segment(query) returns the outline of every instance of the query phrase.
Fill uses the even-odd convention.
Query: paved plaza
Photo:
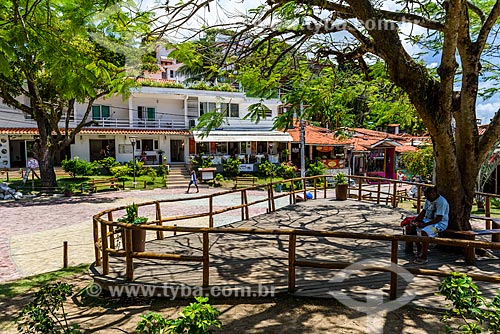
[[[17,201],[0,202],[0,215],[1,219],[0,230],[0,282],[6,281],[60,269],[63,262],[63,242],[68,241],[69,266],[93,262],[92,216],[103,210],[124,205],[162,199],[187,198],[219,192],[221,188],[200,188],[200,194],[193,193],[185,194],[185,188],[174,189],[136,190],[129,191],[105,192],[91,195],[68,197],[42,197]],[[180,204],[169,205],[168,216],[182,215],[207,209],[205,202],[197,201],[185,201]],[[229,206],[240,200],[240,192],[218,198],[217,206]],[[227,220],[236,221],[241,217],[239,211],[235,211],[231,216],[226,216]],[[267,192],[256,190],[255,194],[264,194]],[[265,204],[259,209],[265,213]]]

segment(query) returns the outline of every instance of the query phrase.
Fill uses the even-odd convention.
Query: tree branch
[[[500,0],[497,0],[486,20],[483,25],[479,33],[475,44],[476,48],[477,55],[480,55],[484,49],[488,36],[500,15]]]

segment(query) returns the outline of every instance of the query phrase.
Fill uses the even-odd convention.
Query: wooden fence
[[[154,207],[155,219],[146,224],[136,225],[121,223],[114,220],[113,213],[125,210],[126,206],[111,209],[100,212],[93,217],[93,228],[95,247],[95,266],[102,266],[102,275],[108,275],[110,271],[109,255],[126,257],[126,276],[129,281],[134,280],[134,259],[149,259],[198,262],[202,263],[203,273],[202,286],[206,287],[210,285],[209,268],[209,247],[211,234],[228,234],[283,235],[288,236],[288,291],[295,291],[295,267],[306,267],[341,269],[354,263],[306,260],[296,260],[296,240],[298,236],[318,236],[326,238],[356,239],[387,241],[390,245],[391,253],[389,261],[393,264],[398,264],[398,242],[422,241],[426,240],[434,244],[471,248],[500,249],[500,243],[490,242],[441,238],[427,238],[414,236],[322,231],[291,229],[272,229],[220,228],[214,227],[214,219],[219,215],[234,210],[241,210],[241,220],[250,220],[249,207],[267,202],[267,212],[276,211],[276,200],[287,196],[290,204],[295,204],[300,193],[302,200],[307,200],[307,192],[311,192],[314,200],[320,194],[327,199],[328,175],[318,176],[299,178],[241,189],[223,191],[219,193],[186,198],[146,202],[137,204],[140,210],[144,207]],[[196,256],[147,252],[134,252],[132,246],[132,234],[133,230],[143,230],[156,232],[156,238],[162,240],[165,232],[181,232],[202,234],[202,255]],[[397,207],[398,203],[398,184],[413,184],[415,183],[377,178],[350,176],[358,181],[356,186],[350,186],[349,191],[350,197],[359,200],[372,200],[379,204],[389,201],[393,207]],[[206,199],[208,203],[207,211],[190,215],[167,217],[162,213],[161,204],[190,200],[201,200]],[[219,209],[214,209],[214,200],[219,196],[240,192],[241,203]],[[174,222],[208,216],[208,227],[186,227],[174,226]],[[444,271],[409,267],[408,271],[415,275],[446,276],[451,273]],[[267,198],[249,201],[247,191],[264,188],[267,192]],[[391,271],[390,286],[390,298],[395,300],[397,288],[397,274]],[[418,187],[417,198],[407,198],[415,201],[418,212],[423,202],[422,189],[428,184],[414,184]],[[477,274],[469,274],[473,279],[492,282],[500,282],[500,276],[492,276]],[[276,183],[288,184],[289,191],[278,193],[271,190]],[[486,200],[486,223],[490,215],[490,198],[498,196],[491,194],[482,194]],[[116,237],[121,234],[124,248],[120,249],[115,243]],[[383,191],[382,182],[392,185],[392,190]],[[369,269],[382,272],[391,270],[381,266]],[[372,182],[372,186],[368,186],[363,183],[368,179]],[[377,183],[374,190],[373,183]]]

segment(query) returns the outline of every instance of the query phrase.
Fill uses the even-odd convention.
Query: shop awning
[[[225,131],[218,130],[214,131],[211,131],[208,136],[202,137],[202,131],[194,131],[193,135],[196,142],[266,142],[292,142],[292,137],[287,133],[276,131],[254,131],[250,130],[244,131]]]

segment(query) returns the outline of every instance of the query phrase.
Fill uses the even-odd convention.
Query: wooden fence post
[[[362,197],[362,178],[360,178],[362,177],[358,178],[358,201],[361,201]]]
[[[210,195],[209,200],[209,227],[212,228],[213,228],[213,197],[214,196]]]
[[[99,226],[97,218],[94,215],[93,220],[93,236],[94,246],[95,258],[95,262],[96,266],[100,266],[101,264],[100,252],[99,247],[99,242],[98,244],[99,238]]]
[[[241,208],[241,219],[242,221],[245,220],[245,206],[244,208],[245,202],[243,190],[240,191],[241,203],[242,207]],[[269,209],[270,208],[269,199],[268,200],[268,207]],[[269,196],[269,190],[268,192],[268,198]]]
[[[132,234],[131,224],[127,224],[124,228],[125,236],[125,242],[126,264],[126,278],[128,281],[132,281],[134,277],[133,261]]]
[[[115,243],[114,228],[112,224],[108,226],[109,232],[111,232],[112,233],[110,237],[110,248],[115,249]],[[109,212],[108,213],[108,220],[109,222],[113,222],[113,212],[111,211]]]
[[[422,190],[420,185],[418,185],[417,188],[417,213],[419,213],[421,209],[421,202]]]
[[[322,177],[324,178],[323,179],[324,183],[323,182],[324,188],[324,197],[326,200],[327,196],[327,179],[326,175]]]
[[[485,197],[485,215],[486,217],[490,217],[491,215],[491,211],[490,198],[487,194]],[[491,220],[487,220],[486,223],[486,229],[491,229]]]
[[[103,222],[101,222],[101,233],[102,253],[102,269],[103,275],[105,275],[109,274],[109,259],[108,248],[108,244],[107,229],[108,231],[107,225]]]
[[[155,201],[156,214],[157,226],[162,226],[162,221],[161,207],[159,201]],[[157,230],[157,238],[158,240],[162,240],[164,239],[164,235],[163,231],[159,230],[158,232]]]
[[[68,268],[68,243],[69,242],[65,241],[63,243],[63,268]]]
[[[381,182],[382,181],[378,180],[377,185],[377,194],[376,198],[377,204],[380,204],[381,194]]]
[[[307,179],[303,178],[301,180],[303,186],[304,200],[305,201],[307,201],[307,193],[306,180]]]
[[[245,220],[249,220],[249,214],[248,199],[248,195],[246,189],[244,189],[243,192],[244,196],[245,208]]]
[[[203,283],[203,287],[208,287],[209,285],[209,236],[208,232],[203,232]]]
[[[398,204],[397,201],[397,183],[398,182],[394,181],[393,186],[392,203],[393,208],[396,208]]]
[[[294,292],[295,290],[295,278],[296,280],[295,273],[296,251],[296,234],[290,234],[289,237],[289,252],[288,256],[289,260],[288,267],[288,292]]]
[[[390,300],[395,300],[397,297],[397,287],[398,275],[395,271],[394,273],[391,269],[390,284]],[[396,240],[392,240],[391,245],[391,265],[392,263],[396,265],[397,265],[398,259],[398,241]]]
[[[313,183],[314,181],[314,199],[317,199],[317,179],[315,176]]]

